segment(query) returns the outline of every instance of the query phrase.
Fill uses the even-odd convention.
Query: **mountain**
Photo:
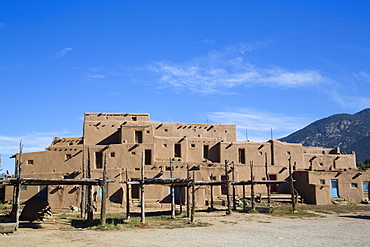
[[[355,114],[338,114],[322,119],[316,121],[307,126],[306,127],[291,134],[286,137],[280,139],[281,141],[293,143],[300,143],[305,146],[317,146],[331,148],[339,146],[342,152],[350,153],[352,151],[356,151],[357,162],[364,162],[365,158],[370,157],[370,107]]]

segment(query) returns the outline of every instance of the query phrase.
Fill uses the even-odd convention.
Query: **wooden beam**
[[[107,186],[108,184],[106,180],[107,180],[107,169],[106,154],[104,154],[104,158],[103,173],[103,178],[101,187],[102,191],[101,211],[100,219],[100,223],[101,225],[105,225],[106,223],[106,214],[107,196]]]
[[[144,169],[145,155],[145,151],[144,148],[142,154],[141,171],[141,223],[145,223],[145,207],[144,190],[144,182],[143,184],[144,178]]]
[[[131,201],[130,194],[131,192],[130,191],[131,185],[127,183],[126,184],[126,219],[129,220],[131,216],[130,213],[130,199]],[[127,182],[129,179],[128,174],[128,170],[126,167],[126,178]]]
[[[225,171],[226,181],[227,197],[227,209],[226,214],[229,215],[230,215],[232,211],[231,210],[231,205],[230,190],[230,186],[231,184],[229,179],[228,170],[228,162],[229,161],[225,160]]]
[[[251,184],[251,202],[252,210],[255,210],[255,201],[254,190],[254,186],[253,179],[254,181],[253,166],[253,161],[250,161],[250,168]]]
[[[175,201],[174,188],[171,184],[170,190],[171,202],[171,218],[174,219],[175,217],[175,212],[176,208],[175,205]],[[170,158],[170,178],[173,179],[173,160],[174,159]]]
[[[93,206],[92,189],[92,185],[87,185],[87,192],[86,190],[87,196],[87,205],[86,209],[87,217],[87,221],[90,225],[93,221]],[[87,172],[87,178],[91,179],[92,174],[91,173],[91,162],[90,155],[90,151],[88,148],[88,155]]]
[[[190,220],[193,225],[194,222],[195,206],[195,186],[194,182],[195,178],[195,173],[193,170],[193,175],[192,190],[192,202],[191,213]]]
[[[289,162],[289,177],[290,185],[291,195],[292,203],[292,207],[293,213],[296,209],[295,196],[294,185],[294,181],[292,175],[291,159],[291,155],[288,160]]]

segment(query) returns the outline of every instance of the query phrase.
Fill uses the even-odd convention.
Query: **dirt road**
[[[213,224],[207,227],[192,227],[172,229],[136,229],[113,231],[102,231],[78,229],[66,225],[49,222],[43,224],[41,229],[20,228],[15,234],[5,235],[0,235],[0,246],[105,246],[224,246],[351,246],[370,246],[370,214],[326,214],[316,217],[290,218],[260,214],[245,214],[237,213],[227,216],[222,212],[214,212],[197,214],[197,220]]]

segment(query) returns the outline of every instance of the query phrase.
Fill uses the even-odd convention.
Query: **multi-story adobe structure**
[[[250,180],[250,162],[253,161],[254,180],[283,180],[289,177],[288,169],[289,161],[292,166],[296,189],[307,203],[329,204],[335,197],[357,202],[369,199],[368,189],[370,173],[356,169],[355,153],[341,154],[338,148],[305,147],[300,144],[285,143],[275,140],[264,142],[236,141],[236,126],[230,125],[176,123],[155,123],[150,121],[149,114],[111,113],[84,113],[83,138],[55,138],[46,151],[27,153],[23,153],[22,177],[43,178],[80,178],[89,161],[92,172],[92,178],[101,178],[104,159],[106,161],[108,178],[118,181],[140,178],[140,168],[144,156],[145,178],[170,178],[169,160],[173,159],[173,178],[187,178],[187,166],[200,168],[195,172],[195,181],[225,180],[225,160],[234,163],[235,181]],[[33,196],[38,195],[47,198],[52,208],[60,208],[79,204],[81,190],[79,186],[48,186],[23,186],[20,199],[24,201]],[[169,198],[169,187],[152,184],[146,188],[146,206],[158,207]],[[126,188],[122,183],[109,183],[109,201],[124,204],[126,199]],[[205,187],[196,191],[197,205],[202,207],[210,197],[210,191]],[[270,193],[290,193],[289,185],[285,184],[270,185]],[[139,202],[139,186],[134,184],[129,196],[132,204]],[[214,197],[222,198],[226,192],[224,186],[214,188]],[[266,195],[266,186],[255,186],[256,194]],[[236,186],[236,194],[240,199],[243,188]],[[12,198],[10,186],[5,196],[7,201]],[[94,190],[94,199],[98,198],[100,192],[98,186]],[[266,166],[269,171],[266,179]]]

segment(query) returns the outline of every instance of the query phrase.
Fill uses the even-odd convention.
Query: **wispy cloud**
[[[356,95],[357,96],[348,95],[344,95],[334,91],[331,91],[329,94],[331,95],[333,99],[343,107],[345,108],[349,108],[359,110],[370,107],[370,97],[364,97]]]
[[[370,73],[367,73],[363,71],[359,71],[361,72],[353,73],[356,78],[361,81],[370,81]]]
[[[273,129],[274,139],[280,138],[285,136],[304,127],[313,120],[305,116],[298,116],[294,117],[276,113],[263,112],[253,109],[248,109],[244,108],[230,111],[216,112],[209,113],[206,117],[210,120],[220,124],[232,124],[237,126],[238,130],[238,140],[245,140],[246,136],[246,129],[248,132],[248,138],[252,141],[265,141],[270,139],[271,129]]]
[[[23,152],[33,152],[44,151],[46,147],[50,146],[51,143],[55,136],[61,136],[65,137],[67,136],[71,136],[71,133],[65,131],[61,132],[53,132],[31,133],[20,136],[0,136],[0,151],[2,155],[2,162],[1,164],[4,170],[8,170],[12,173],[14,166],[14,160],[8,158],[12,155],[19,152],[19,145],[21,140],[24,147]]]
[[[202,39],[204,40],[200,40],[195,43],[199,44],[210,44],[214,43],[214,40],[210,39]]]
[[[250,86],[261,85],[267,87],[301,87],[313,85],[324,82],[326,79],[319,72],[312,70],[303,70],[293,71],[287,70],[278,66],[270,67],[260,67],[245,61],[243,54],[254,49],[249,46],[236,46],[238,47],[229,48],[224,51],[212,51],[206,57],[196,58],[189,62],[181,64],[164,61],[154,63],[147,67],[153,72],[160,82],[165,86],[170,86],[176,88],[185,88],[195,92],[208,93],[219,93],[240,86]]]
[[[89,74],[87,77],[88,80],[97,79],[101,79],[106,78],[106,76],[102,74]]]
[[[55,59],[61,58],[65,56],[71,51],[74,49],[70,47],[71,48],[65,48],[57,52],[54,56]]]

